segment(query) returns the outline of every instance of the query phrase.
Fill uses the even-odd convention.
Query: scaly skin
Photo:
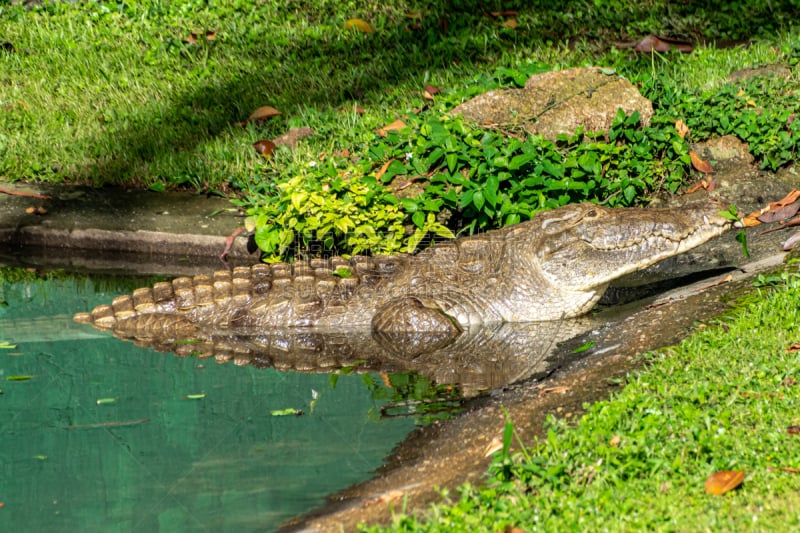
[[[472,326],[491,323],[548,321],[578,316],[590,311],[612,280],[688,250],[718,236],[732,225],[717,213],[727,207],[717,200],[707,200],[676,208],[654,209],[612,209],[590,204],[571,205],[538,214],[527,222],[437,245],[415,256],[335,258],[292,264],[260,265],[175,280],[134,291],[132,296],[119,296],[112,303],[75,316],[75,320],[111,330],[121,337],[177,338],[228,330],[264,331],[287,328],[313,328],[317,331],[356,328],[388,333],[438,332],[453,336]],[[333,271],[344,266],[353,271],[351,277],[338,277]]]

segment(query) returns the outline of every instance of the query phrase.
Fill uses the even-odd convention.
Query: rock
[[[480,124],[514,129],[521,128],[530,133],[540,134],[553,141],[560,134],[573,134],[577,128],[583,126],[587,132],[606,131],[610,128],[619,108],[629,115],[635,111],[639,113],[642,125],[647,125],[653,114],[652,105],[629,81],[614,73],[607,75],[603,69],[593,67],[582,67],[533,75],[522,89],[500,89],[487,92],[454,108],[451,113],[464,115]]]
[[[791,75],[791,69],[785,65],[776,64],[775,64],[751,68],[746,68],[735,71],[728,76],[728,81],[735,82],[746,80],[759,76],[764,77],[771,77],[788,79]]]

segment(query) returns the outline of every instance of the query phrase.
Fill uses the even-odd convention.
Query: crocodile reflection
[[[600,326],[600,321],[590,317],[558,321],[530,323],[505,323],[467,328],[455,337],[449,333],[411,333],[377,332],[368,329],[336,330],[291,328],[269,330],[225,329],[190,338],[171,338],[162,334],[151,336],[114,334],[119,338],[162,352],[171,352],[180,357],[212,358],[217,362],[310,373],[329,372],[350,368],[360,372],[417,373],[440,385],[457,385],[466,397],[545,373],[558,365],[558,353],[571,350],[556,350],[560,344]]]

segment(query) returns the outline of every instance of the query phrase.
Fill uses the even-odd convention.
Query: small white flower
[[[414,154],[410,152],[405,154],[405,160],[407,161],[412,159],[413,155]]]
[[[310,167],[315,167],[317,166],[317,162],[315,161],[311,161],[309,164]]]

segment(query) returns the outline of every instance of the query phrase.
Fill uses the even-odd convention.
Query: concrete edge
[[[189,256],[196,257],[217,257],[221,255],[226,245],[226,237],[195,234],[178,234],[144,230],[136,231],[119,230],[81,229],[66,230],[36,226],[27,226],[19,228],[0,228],[0,244],[18,248],[31,247],[91,250],[101,252],[122,252],[155,255]],[[230,258],[251,258],[253,254],[247,251],[247,237],[236,238],[229,254]]]

